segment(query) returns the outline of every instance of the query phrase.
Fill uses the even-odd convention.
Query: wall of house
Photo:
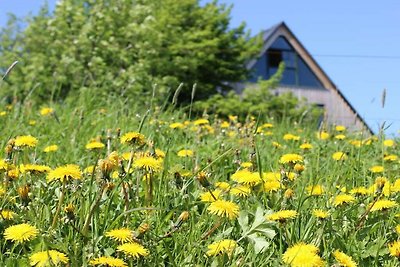
[[[308,103],[314,103],[324,107],[325,111],[325,120],[328,124],[332,124],[343,125],[352,130],[363,130],[364,125],[353,111],[349,106],[335,90],[304,88],[284,87],[282,86],[276,89],[275,88],[275,93],[279,94],[290,91],[299,98],[306,98]]]

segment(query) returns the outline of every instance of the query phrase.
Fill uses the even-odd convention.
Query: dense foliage
[[[189,101],[190,89],[193,83],[198,83],[196,98],[201,99],[214,93],[216,88],[227,88],[229,82],[236,82],[245,79],[248,72],[245,67],[245,62],[259,53],[260,45],[259,38],[250,38],[244,24],[236,28],[230,27],[230,8],[215,1],[200,5],[199,0],[121,0],[117,1],[105,0],[63,0],[58,3],[53,13],[44,7],[39,14],[28,21],[26,29],[18,32],[17,21],[13,18],[0,35],[0,61],[3,68],[16,60],[21,61],[8,80],[8,85],[1,95],[13,93],[22,99],[31,94],[38,99],[57,99],[73,94],[83,88],[96,88],[95,94],[105,96],[111,93],[145,100],[155,89],[160,100],[165,99],[180,83],[184,83],[180,101]]]

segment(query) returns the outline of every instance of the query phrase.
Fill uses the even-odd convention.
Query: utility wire
[[[341,58],[356,58],[375,59],[400,59],[400,56],[395,55],[395,56],[376,55],[360,55],[342,54],[312,54],[312,56],[317,57],[322,57]]]

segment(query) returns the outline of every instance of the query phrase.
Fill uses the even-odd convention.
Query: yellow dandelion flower
[[[313,212],[313,216],[314,216],[319,219],[325,219],[329,216],[329,212],[319,209],[314,209]]]
[[[324,194],[325,191],[323,186],[321,185],[313,185],[315,186],[310,186],[306,187],[306,189],[309,195],[315,196],[319,196],[323,194]]]
[[[218,241],[208,245],[208,250],[206,253],[207,256],[214,256],[223,254],[227,254],[229,256],[232,254],[235,249],[237,245],[237,243],[235,240],[225,239],[224,240]]]
[[[391,256],[400,258],[400,241],[394,241],[393,243],[389,243],[388,245],[390,254]]]
[[[381,200],[376,201],[374,205],[371,208],[372,203],[369,205],[370,209],[371,212],[378,211],[383,211],[397,206],[397,203],[394,201],[389,200],[385,199],[381,199]]]
[[[7,113],[6,111],[1,111],[0,113],[0,117],[2,117],[8,114]]]
[[[42,116],[46,116],[50,115],[54,113],[54,109],[52,108],[47,107],[43,107],[40,111],[40,115]]]
[[[309,150],[313,148],[313,145],[309,143],[304,143],[298,147],[302,148],[301,149],[305,150]]]
[[[144,247],[141,245],[137,243],[126,243],[117,247],[117,251],[120,251],[129,256],[136,258],[138,258],[142,256],[147,256],[149,255],[149,251]]]
[[[395,228],[397,234],[400,234],[400,224],[398,224]]]
[[[157,158],[165,158],[165,154],[166,156],[165,152],[159,149],[155,149],[155,154]]]
[[[93,171],[95,170],[95,166],[93,165],[89,165],[91,166],[86,167],[83,171],[84,174],[88,175],[92,175]]]
[[[382,173],[384,171],[384,167],[382,166],[377,165],[372,167],[369,169],[372,173]]]
[[[205,119],[200,119],[196,120],[192,123],[197,126],[202,125],[209,124],[209,120]]]
[[[333,204],[335,207],[340,206],[346,204],[352,203],[356,200],[355,199],[352,195],[345,194],[341,194],[337,196],[333,199]]]
[[[337,161],[344,160],[348,159],[347,158],[347,155],[343,152],[340,151],[338,152],[333,153],[332,158]]]
[[[356,147],[361,147],[363,143],[361,140],[352,140],[351,139],[350,144]]]
[[[272,142],[273,147],[277,148],[281,148],[282,146],[280,143],[276,142]]]
[[[185,128],[185,125],[184,124],[179,122],[176,122],[171,124],[168,126],[172,129],[181,129]]]
[[[161,170],[162,168],[162,162],[164,162],[160,159],[156,159],[153,157],[141,157],[137,159],[134,162],[133,166],[134,168],[143,169],[150,172],[156,172]]]
[[[342,125],[337,125],[335,128],[336,131],[341,132],[346,131],[346,127]]]
[[[54,266],[60,266],[60,264],[67,264],[68,262],[68,257],[63,253],[59,252],[55,250],[46,250],[48,251],[44,251],[38,252],[33,254],[29,257],[31,266],[41,267]]]
[[[281,181],[273,180],[268,180],[263,183],[263,187],[264,191],[269,193],[273,192],[277,192],[282,186],[280,182]]]
[[[303,157],[297,154],[286,154],[280,157],[282,158],[279,159],[279,163],[285,164],[287,163],[296,164],[294,163],[299,163],[303,162]]]
[[[46,147],[45,147],[43,151],[46,153],[53,152],[57,151],[58,150],[58,146],[56,145],[51,145]]]
[[[228,119],[233,122],[237,122],[238,116],[230,115],[228,115]]]
[[[10,164],[5,161],[6,160],[0,159],[0,170],[3,171],[7,171],[9,168]]]
[[[349,192],[350,194],[355,195],[364,196],[369,194],[370,192],[367,188],[363,187],[358,187],[351,189]]]
[[[323,140],[325,140],[329,138],[330,136],[328,135],[330,134],[324,131],[320,131],[322,132],[319,132],[316,134],[318,139]]]
[[[284,140],[289,140],[296,141],[300,140],[300,137],[289,133],[290,134],[285,134],[283,137]]]
[[[239,213],[239,206],[236,204],[230,201],[221,200],[217,200],[217,201],[212,202],[208,208],[206,209],[212,214],[217,215],[221,217],[225,217],[231,219],[231,220],[237,218],[237,217]]]
[[[48,175],[47,176],[47,182],[51,182],[55,180],[61,180],[63,183],[65,179],[73,179],[78,180],[82,178],[80,169],[78,165],[71,164],[67,164],[69,165],[62,166],[50,171]]]
[[[235,172],[235,173],[231,175],[231,179],[234,181],[244,185],[253,186],[258,184],[262,181],[259,175],[259,173],[255,172],[251,172],[247,169],[242,169],[244,170],[239,170]]]
[[[32,126],[36,125],[36,120],[29,120],[28,124]]]
[[[339,266],[348,267],[356,267],[358,266],[356,262],[349,256],[342,252],[338,250],[336,250],[333,254],[334,258],[335,258],[339,265]]]
[[[17,167],[13,167],[7,171],[7,176],[12,179],[15,180],[19,177],[20,172],[18,168]]]
[[[221,128],[229,128],[230,124],[229,122],[225,121],[223,121],[220,125]]]
[[[193,157],[194,153],[192,150],[184,149],[179,151],[178,151],[177,155],[179,156],[177,157]]]
[[[37,236],[39,232],[37,228],[28,224],[24,223],[22,224],[14,225],[9,227],[5,229],[4,233],[4,237],[6,240],[10,240],[13,242],[22,243],[33,239]]]
[[[249,168],[253,166],[253,163],[249,162],[243,162],[239,165],[244,168]]]
[[[293,181],[297,178],[297,174],[293,172],[285,172],[285,174],[284,174],[286,179],[290,180],[288,181]]]
[[[383,143],[385,147],[393,147],[395,145],[395,141],[391,139],[387,139],[386,141],[385,139]]]
[[[93,142],[88,142],[90,143],[86,144],[85,148],[88,150],[92,150],[101,149],[105,147],[105,144],[102,143],[97,141],[91,141]]]
[[[136,145],[140,146],[144,144],[145,142],[145,137],[144,135],[137,132],[129,132],[125,134],[120,138],[121,143],[124,144]]]
[[[123,243],[132,242],[133,240],[133,233],[130,229],[126,228],[119,228],[121,229],[116,229],[106,232],[104,236],[109,237],[113,239],[118,242]]]
[[[339,140],[343,140],[347,137],[345,135],[341,134],[338,135],[337,136],[336,134],[335,139]]]
[[[247,186],[243,185],[239,185],[230,189],[230,194],[236,196],[245,197],[249,196],[251,192],[251,188]]]
[[[36,146],[38,142],[38,140],[34,137],[30,135],[25,135],[27,136],[17,136],[15,139],[15,143],[13,144],[17,147],[23,148],[24,147],[30,147],[32,148]]]
[[[101,265],[109,267],[126,267],[128,266],[123,260],[116,258],[108,256],[104,256],[96,258],[90,260],[89,264],[94,266],[99,265]]]
[[[222,191],[218,189],[215,190],[211,192],[213,193],[209,192],[205,192],[200,194],[200,198],[202,202],[214,202],[216,200],[220,199],[220,197],[222,193]],[[215,196],[215,200],[214,198]]]
[[[398,156],[397,155],[389,154],[391,155],[386,155],[384,158],[385,161],[393,162],[397,160],[398,160]]]
[[[281,222],[281,223],[285,222],[289,219],[293,219],[298,216],[298,215],[297,211],[293,210],[280,210],[282,211],[275,212],[264,217],[268,220]]]
[[[396,179],[392,186],[391,187],[391,192],[395,193],[400,192],[400,179]]]
[[[265,172],[267,173],[263,173],[263,179],[267,181],[280,181],[281,179],[281,173],[279,172]]]
[[[216,181],[215,186],[223,191],[228,191],[230,188],[230,184],[226,182],[217,182]]]
[[[7,210],[1,210],[0,213],[1,218],[4,220],[12,220],[14,218],[15,214],[13,211]]]
[[[49,172],[51,169],[50,167],[45,165],[29,164],[21,164],[19,168],[22,174],[23,173],[40,174]]]
[[[324,262],[318,254],[317,254],[319,250],[316,246],[309,244],[302,243],[298,243],[293,246],[288,248],[282,256],[283,262],[293,267],[317,267],[324,266]]]

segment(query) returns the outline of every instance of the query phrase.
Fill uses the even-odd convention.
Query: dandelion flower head
[[[293,267],[317,267],[324,266],[324,262],[318,254],[318,248],[312,244],[298,243],[293,246],[288,248],[282,256],[283,262]]]
[[[338,250],[336,250],[333,254],[334,257],[339,264],[340,266],[349,267],[356,267],[358,266],[356,262],[349,256],[342,252]]]
[[[138,258],[142,256],[147,256],[149,255],[149,251],[144,247],[141,245],[137,243],[133,242],[134,243],[126,243],[121,245],[117,247],[117,251],[120,251],[129,256],[136,258]]]
[[[80,169],[78,165],[71,164],[67,164],[69,165],[62,166],[50,171],[47,177],[48,182],[50,182],[56,180],[61,180],[63,183],[65,179],[72,179],[78,180],[82,178]]]
[[[94,266],[98,265],[112,267],[127,267],[127,265],[123,260],[109,256],[100,256],[102,257],[95,258],[91,260],[90,260],[89,264]]]
[[[30,147],[32,148],[36,146],[38,142],[38,140],[34,137],[30,135],[25,135],[27,136],[17,136],[15,139],[15,143],[13,144],[17,147]]]
[[[206,209],[212,214],[217,215],[221,217],[225,217],[231,219],[231,220],[237,218],[237,217],[239,213],[239,206],[236,204],[230,201],[221,200],[217,200],[217,201],[212,202],[208,208]]]
[[[10,240],[14,242],[21,243],[34,239],[38,234],[39,232],[37,228],[28,224],[25,223],[21,224],[15,225],[7,227],[4,232],[4,237],[6,240]]]
[[[133,231],[127,228],[119,228],[121,229],[116,229],[106,232],[104,236],[109,237],[121,243],[131,242],[133,241],[132,237],[133,237]]]
[[[53,266],[57,266],[60,264],[67,264],[68,262],[68,257],[63,253],[59,252],[55,250],[46,250],[48,251],[43,251],[35,253],[30,256],[30,262],[31,266],[42,267]]]
[[[298,163],[302,163],[303,161],[303,157],[301,155],[295,154],[286,154],[282,156],[281,157],[279,161],[282,164],[292,163],[293,164]]]
[[[235,240],[227,239],[223,239],[225,240],[218,241],[208,245],[208,250],[206,253],[207,256],[214,256],[224,254],[231,255],[235,249],[237,245],[236,241]]]

